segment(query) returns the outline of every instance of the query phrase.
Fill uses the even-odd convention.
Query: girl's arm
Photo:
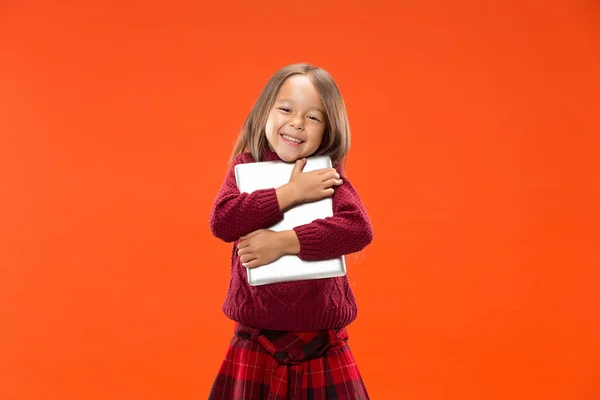
[[[233,242],[246,235],[256,230],[269,227],[280,221],[283,217],[276,190],[275,188],[258,190],[251,193],[240,193],[236,183],[234,169],[235,165],[251,161],[250,156],[246,154],[242,154],[235,159],[213,203],[210,214],[210,229],[214,236],[226,242]]]
[[[302,225],[281,233],[282,241],[286,254],[295,254],[301,259],[308,261],[322,260],[335,258],[360,251],[373,241],[373,229],[370,219],[358,194],[347,178],[342,175],[341,168],[336,167],[344,182],[336,188],[332,198],[333,208],[333,216],[322,219],[318,219],[308,224]]]

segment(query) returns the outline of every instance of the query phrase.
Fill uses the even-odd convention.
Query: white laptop
[[[344,257],[334,259],[314,261],[304,261],[294,255],[286,255],[276,261],[266,265],[251,269],[247,269],[248,281],[251,286],[256,286],[281,282],[326,278],[342,276],[347,272]],[[235,166],[235,176],[240,193],[250,193],[258,189],[276,188],[289,182],[294,164],[279,161],[270,161],[239,164]],[[284,214],[284,219],[267,229],[276,231],[290,230],[297,226],[309,223],[315,220],[333,216],[332,199],[330,197],[315,202],[301,204],[287,210]],[[307,162],[303,169],[303,172],[332,167],[331,159],[327,156],[316,156],[307,158]]]

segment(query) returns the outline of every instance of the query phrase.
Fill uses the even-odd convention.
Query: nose
[[[293,128],[298,130],[303,129],[303,123],[302,118],[298,117],[294,117],[296,118],[293,118],[290,124]]]

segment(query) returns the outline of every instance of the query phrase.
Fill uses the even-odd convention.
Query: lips
[[[296,137],[291,135],[281,133],[280,135],[286,143],[297,146],[303,143],[303,141]]]

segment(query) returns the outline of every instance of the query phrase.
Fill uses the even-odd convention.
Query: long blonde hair
[[[321,145],[313,155],[329,155],[334,162],[343,162],[349,150],[350,144],[350,129],[344,101],[336,84],[328,72],[323,69],[302,63],[285,66],[277,71],[269,80],[256,101],[245,121],[240,132],[231,157],[232,160],[240,154],[246,151],[251,153],[255,161],[262,161],[263,151],[269,147],[265,132],[265,128],[269,113],[275,101],[279,89],[286,79],[293,75],[300,74],[309,76],[324,105],[327,116],[325,129]]]

